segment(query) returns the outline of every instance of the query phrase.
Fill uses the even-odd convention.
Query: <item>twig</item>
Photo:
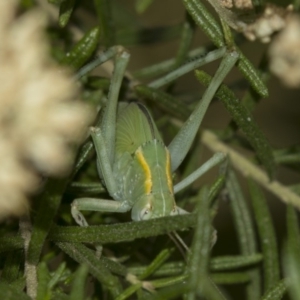
[[[25,276],[27,292],[28,296],[32,298],[32,299],[36,299],[38,282],[37,284],[37,273],[36,266],[28,262],[28,250],[29,244],[31,237],[31,222],[29,218],[29,216],[25,216],[21,218],[20,217],[19,226],[21,235],[24,240],[25,262]]]
[[[227,153],[229,157],[232,165],[241,173],[246,177],[250,177],[254,179],[257,183],[261,185],[276,196],[281,200],[286,203],[290,203],[298,209],[300,210],[300,197],[278,181],[276,180],[272,181],[268,178],[267,174],[258,167],[252,163],[247,159],[236,151],[219,140],[216,135],[211,132],[205,129],[202,133],[202,142],[210,149],[215,152],[222,152]]]

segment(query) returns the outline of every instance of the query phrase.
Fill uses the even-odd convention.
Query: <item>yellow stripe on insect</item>
[[[167,182],[170,193],[173,194],[173,187],[171,171],[171,167],[170,154],[167,148],[165,148],[167,156],[166,165],[166,170]]]
[[[143,155],[141,148],[139,148],[136,152],[136,156],[138,160],[141,165],[143,170],[144,170],[146,178],[145,181],[145,192],[146,194],[150,194],[151,192],[153,183],[152,182],[152,177],[150,168]]]

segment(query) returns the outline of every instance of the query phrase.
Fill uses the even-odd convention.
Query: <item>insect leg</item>
[[[223,57],[226,52],[226,48],[224,47],[219,49],[210,52],[204,56],[199,57],[179,67],[173,71],[154,81],[148,84],[149,87],[154,88],[158,88],[168,84],[174,81],[178,78],[189,72],[198,68],[201,66],[216,60],[222,57]]]
[[[122,202],[118,201],[101,199],[93,198],[80,198],[74,200],[71,205],[71,213],[77,224],[81,226],[86,227],[89,225],[80,211],[86,210],[87,211],[111,212],[124,212],[129,211],[131,207],[124,201]]]
[[[107,150],[106,144],[104,139],[103,134],[101,129],[96,127],[92,127],[90,131],[91,133],[97,156],[97,166],[99,173],[101,176],[110,195],[113,199],[118,200],[117,193],[118,189],[113,173],[112,169],[112,165],[109,159],[109,153]],[[101,169],[101,174],[100,172]]]
[[[113,73],[109,90],[107,104],[105,108],[103,118],[101,124],[101,128],[105,142],[107,152],[109,156],[109,160],[112,166],[114,160],[115,144],[115,137],[116,119],[118,99],[121,85],[125,72],[127,65],[129,61],[130,54],[121,47],[119,47],[119,51],[116,55],[114,71]]]
[[[238,53],[234,51],[232,52],[228,52],[224,57],[210,84],[206,90],[201,101],[197,105],[192,113],[168,147],[171,155],[172,161],[172,172],[176,170],[180,165],[186,156],[189,150],[199,128],[205,113],[215,93],[221,84],[228,73],[232,68],[238,59]]]
[[[227,156],[223,153],[219,152],[215,154],[211,158],[202,165],[188,176],[174,186],[174,194],[175,194],[194,182],[196,180],[213,167],[223,161],[226,157]]]
[[[71,205],[71,213],[73,217],[77,224],[83,227],[89,226],[84,216],[80,211],[85,210],[89,211],[112,212],[124,212],[129,211],[131,207],[125,201],[121,202],[117,201],[100,199],[92,198],[80,198],[74,200]],[[99,244],[95,245],[98,258],[101,256],[103,247]]]
[[[93,60],[89,63],[83,66],[76,74],[74,79],[77,80],[79,79],[97,67],[107,61],[111,59],[119,52],[120,52],[120,46],[113,46],[106,51],[100,54]]]

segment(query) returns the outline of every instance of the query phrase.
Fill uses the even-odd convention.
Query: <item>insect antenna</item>
[[[169,233],[168,234],[170,238],[173,242],[183,257],[186,262],[186,253],[190,253],[190,249],[189,248],[185,243],[180,236],[176,231],[173,231]]]

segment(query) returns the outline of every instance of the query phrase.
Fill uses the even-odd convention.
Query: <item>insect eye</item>
[[[140,220],[147,220],[151,218],[151,212],[149,208],[150,207],[148,207],[144,208],[142,211],[141,209],[140,216]]]
[[[131,214],[133,220],[136,221],[147,220],[151,218],[152,214],[152,208],[151,203],[149,203],[148,199],[140,199],[143,201],[139,201],[133,206]]]

